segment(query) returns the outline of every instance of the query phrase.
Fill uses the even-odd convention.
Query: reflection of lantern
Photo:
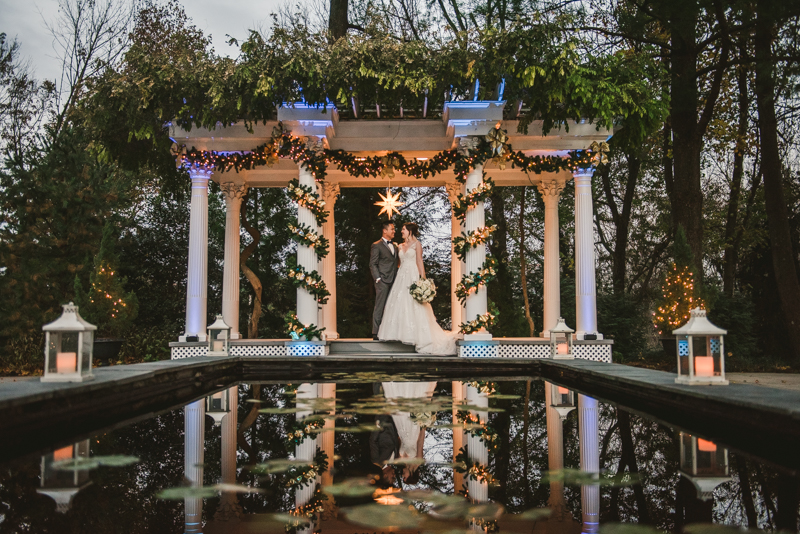
[[[682,384],[711,385],[727,385],[728,381],[725,378],[724,351],[724,336],[727,332],[711,323],[706,316],[706,311],[696,307],[691,312],[690,320],[683,326],[672,331],[676,336],[678,367],[678,375],[674,382]]]
[[[729,471],[728,452],[726,448],[718,446],[714,443],[694,436],[688,433],[680,432],[680,473],[691,481],[697,490],[699,499],[706,501],[712,499],[714,489],[721,484],[730,481]]]
[[[569,413],[576,408],[575,399],[575,393],[567,388],[553,384],[551,384],[551,407],[555,409],[559,414],[561,419],[564,420]]]
[[[231,328],[224,321],[222,315],[217,315],[216,321],[208,327],[208,337],[209,343],[207,356],[229,356],[229,340]]]
[[[40,486],[37,490],[37,493],[49,496],[55,501],[57,512],[65,513],[70,509],[74,496],[80,491],[91,483],[88,470],[55,469],[53,465],[57,462],[66,462],[89,457],[89,439],[57,450],[47,455],[42,456],[41,463]]]
[[[229,399],[228,390],[222,390],[211,395],[206,398],[206,414],[212,417],[215,421],[214,426],[220,426],[223,418],[230,412]]]
[[[80,382],[93,379],[92,370],[93,338],[96,327],[87,322],[78,314],[78,307],[71,302],[63,307],[62,315],[55,321],[46,325],[42,329],[46,333],[44,374],[40,379],[44,382]]]
[[[574,359],[573,352],[573,343],[572,334],[574,330],[568,327],[565,323],[563,318],[559,317],[556,326],[550,329],[551,359]]]

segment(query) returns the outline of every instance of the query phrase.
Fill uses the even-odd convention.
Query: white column
[[[311,324],[320,325],[318,304],[314,296],[303,288],[297,288],[297,316],[300,322],[307,326]],[[313,249],[304,245],[298,245],[297,263],[309,272],[317,270],[318,261]],[[314,215],[309,209],[298,205],[298,223],[307,225],[314,231],[319,231]],[[299,164],[299,185],[310,187],[313,193],[317,191],[316,182],[313,175],[303,164]]]
[[[555,326],[561,314],[560,305],[560,265],[559,242],[559,220],[558,205],[561,192],[565,182],[557,180],[543,180],[538,186],[543,198],[545,209],[544,232],[544,263],[543,328],[542,337],[549,337],[549,329]]]
[[[240,269],[240,218],[241,202],[248,189],[248,185],[226,182],[220,185],[226,204],[226,218],[223,275],[222,308],[222,313],[225,323],[231,327],[230,339],[240,339],[239,327]]]
[[[237,464],[238,395],[238,385],[230,388],[224,392],[228,397],[230,412],[221,420],[221,482],[227,484],[236,484]],[[233,492],[222,492],[220,499],[220,504],[214,516],[215,521],[229,521],[240,517],[242,510],[238,502],[237,494]]]
[[[186,336],[198,336],[200,341],[206,341],[207,313],[207,279],[208,257],[208,183],[213,171],[192,167],[189,172],[192,183],[191,192],[189,247],[187,277],[186,320],[185,335],[180,337],[180,341],[186,341]]]
[[[596,399],[582,395],[578,395],[579,416],[580,466],[582,471],[599,474],[599,424],[598,403]],[[598,484],[591,484],[581,486],[581,505],[583,526],[581,531],[585,534],[593,534],[599,531],[599,511],[600,501]]]
[[[469,322],[486,313],[488,305],[487,291],[483,290],[469,295],[466,300],[466,312],[465,321]],[[480,202],[475,206],[470,208],[466,213],[465,228],[467,234],[485,225],[485,219],[484,202]],[[485,260],[486,256],[485,245],[479,245],[478,247],[469,249],[466,255],[465,267],[467,273],[479,271]],[[468,174],[466,180],[466,192],[468,193],[482,183],[483,171],[483,165],[477,165],[475,169]],[[465,335],[465,340],[480,340],[491,339],[491,334],[483,330],[479,333]]]
[[[471,460],[484,466],[488,466],[488,450],[486,445],[477,436],[467,435],[467,447],[468,455]],[[467,484],[470,498],[477,502],[484,502],[488,500],[488,483],[485,481],[478,481],[469,479]],[[479,392],[475,387],[467,385],[466,394],[468,404],[481,407],[488,407],[488,396]],[[478,417],[479,424],[485,424],[488,418],[488,411],[479,411],[471,410],[470,413]]]
[[[319,187],[322,200],[326,202],[325,209],[330,212],[326,221],[322,226],[322,234],[329,242],[329,253],[321,262],[321,272],[322,278],[331,294],[326,304],[322,305],[321,316],[321,323],[325,329],[326,339],[339,339],[337,323],[336,276],[336,257],[335,250],[336,240],[335,231],[334,208],[337,199],[340,194],[340,185],[328,182],[320,182]]]
[[[323,427],[326,431],[319,434],[317,438],[320,449],[324,451],[328,458],[328,469],[321,473],[321,484],[324,486],[333,484],[333,472],[335,437],[335,419],[331,418],[326,420]],[[319,398],[328,399],[330,407],[329,415],[335,415],[336,383],[321,383],[317,385]],[[333,502],[333,497],[329,495],[328,500]]]
[[[203,481],[205,414],[205,398],[189,404],[184,408],[184,459],[185,477],[192,487],[203,487]],[[185,504],[185,533],[202,533],[203,527],[202,522],[203,498],[187,498],[183,499]]]
[[[549,382],[545,381],[545,396],[548,454],[548,468],[551,472],[563,469],[564,465],[564,452],[562,419],[556,409],[552,407],[552,388],[557,387]],[[566,517],[566,507],[563,482],[551,479],[550,484],[550,495],[548,501],[548,506],[552,512],[550,520],[563,521]]]
[[[575,243],[576,335],[577,339],[583,339],[584,334],[590,334],[597,333],[595,261],[595,244],[593,226],[592,175],[592,168],[573,172],[575,187]],[[598,339],[603,338],[598,334]]]
[[[456,254],[452,242],[452,238],[461,235],[462,229],[462,222],[451,213],[451,331],[458,332],[461,323],[463,323],[462,306],[455,293],[456,286],[461,280],[463,274],[462,269],[462,263]],[[458,182],[446,183],[446,188],[451,206],[454,204],[459,194],[464,194],[464,186]]]
[[[453,424],[457,426],[457,413],[460,409],[460,406],[465,399],[465,384],[460,381],[452,381],[452,399],[453,403],[452,410]],[[453,462],[460,451],[464,444],[464,439],[465,431],[454,426],[453,431]],[[454,470],[454,494],[458,494],[462,489],[464,484],[464,474]]]
[[[306,439],[295,448],[295,457],[298,459],[311,461],[315,457],[319,436],[316,437]],[[303,399],[314,399],[318,397],[318,385],[315,383],[303,383],[298,387],[296,399],[299,405],[302,405]],[[320,481],[318,480],[298,489],[295,494],[296,507],[300,507],[307,503],[313,495],[315,488],[315,483]],[[312,410],[303,410],[296,413],[297,420],[300,420],[312,414]]]

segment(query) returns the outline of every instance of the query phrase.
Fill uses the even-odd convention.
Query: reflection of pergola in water
[[[337,339],[335,238],[333,208],[342,187],[387,187],[387,178],[354,177],[329,165],[324,182],[316,183],[309,169],[283,158],[272,166],[219,173],[196,167],[191,169],[192,191],[185,336],[173,348],[173,358],[202,354],[203,346],[186,343],[187,336],[205,340],[207,313],[207,290],[208,180],[218,181],[226,199],[226,221],[222,312],[225,322],[232,327],[232,340],[239,340],[240,205],[249,187],[285,187],[292,178],[319,193],[330,213],[320,232],[330,241],[330,254],[319,262],[311,248],[298,246],[298,263],[309,271],[318,270],[332,296],[319,308],[314,297],[301,287],[297,291],[297,318],[303,323],[324,326],[328,340]],[[513,149],[529,155],[566,156],[569,150],[587,149],[593,141],[605,141],[612,132],[588,123],[574,123],[545,137],[541,135],[542,122],[534,122],[526,135],[517,133],[517,120],[502,121],[504,102],[468,102],[446,103],[442,120],[354,120],[338,122],[336,112],[299,106],[279,108],[277,117],[294,136],[317,136],[329,149],[341,149],[359,156],[382,156],[395,150],[408,159],[426,159],[439,152],[459,146],[460,138],[486,135],[499,122],[509,133],[509,142]],[[536,185],[541,192],[545,203],[544,255],[544,332],[555,326],[560,314],[558,199],[566,181],[575,180],[576,357],[610,360],[610,346],[597,331],[591,169],[530,174],[509,165],[501,170],[490,161],[476,167],[467,175],[465,185],[458,182],[452,169],[424,180],[397,174],[390,180],[394,187],[446,187],[450,201],[480,185],[485,169],[498,186]],[[190,132],[174,128],[171,135],[178,144],[215,152],[245,152],[269,141],[276,122],[255,126],[251,134],[240,124],[217,130],[194,129]],[[454,293],[463,273],[478,272],[486,256],[483,245],[469,250],[463,263],[453,251],[451,270],[451,323],[456,331],[461,323],[471,321],[487,312],[486,290],[470,293],[463,308]],[[460,355],[485,355],[547,357],[548,351],[543,339],[489,341],[492,337],[486,330],[465,336]],[[283,343],[265,340],[261,343],[232,343],[232,355],[285,355]],[[468,211],[463,225],[453,216],[451,227],[454,237],[484,226],[484,209],[482,201]],[[298,207],[298,222],[316,228],[315,218],[308,208]],[[583,341],[587,333],[592,341]]]
[[[552,512],[548,519],[521,520],[511,515],[502,515],[498,523],[500,532],[519,532],[547,534],[594,534],[598,532],[600,499],[599,486],[594,484],[581,486],[581,523],[575,522],[567,506],[563,482],[551,481],[547,506]],[[282,533],[284,526],[270,519],[270,514],[244,514],[235,493],[223,493],[216,514],[208,519],[203,529],[203,498],[185,498],[185,533],[224,534],[266,532]],[[185,409],[185,477],[195,488],[203,484],[203,465],[215,461],[205,458],[205,400],[190,403]],[[599,473],[599,417],[597,400],[579,394],[577,403],[579,431],[580,467],[584,472]],[[336,432],[328,431],[307,439],[295,447],[294,455],[296,459],[312,460],[318,447],[325,452],[330,460],[328,470],[319,474],[315,481],[295,492],[295,506],[299,508],[309,501],[317,486],[323,488],[333,483],[333,463]],[[220,421],[222,438],[221,457],[222,483],[236,483],[238,385],[222,391],[228,396],[230,411]],[[564,469],[564,438],[562,422],[566,412],[557,410],[552,401],[552,390],[558,386],[545,381],[546,425],[549,471]],[[381,531],[370,527],[355,527],[339,515],[334,497],[329,497],[325,509],[313,527],[297,530],[303,534],[318,531],[324,534]],[[477,437],[455,428],[452,435],[453,457],[464,446],[470,459],[483,465],[489,465],[487,446]],[[453,417],[462,401],[474,407],[489,407],[489,398],[467,383],[452,381]],[[489,502],[487,483],[468,479],[453,470],[453,485],[456,492],[466,488],[473,503]],[[297,396],[299,401],[318,398],[336,400],[336,383],[306,383],[299,386]],[[447,531],[453,529],[459,519],[427,522],[423,531]],[[488,411],[470,410],[483,423],[488,419]],[[421,529],[392,529],[393,533],[417,532]],[[331,431],[335,421],[331,419],[324,424]],[[311,413],[297,413],[298,420]]]

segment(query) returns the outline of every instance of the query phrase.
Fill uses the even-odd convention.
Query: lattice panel
[[[175,347],[171,347],[171,358],[172,360],[185,358],[206,356],[208,348],[205,344],[204,346],[195,346]]]
[[[507,358],[548,358],[550,355],[550,348],[549,344],[532,344],[528,345],[522,344],[502,344],[498,346],[498,352],[497,356]]]
[[[720,350],[720,340],[717,338],[711,338],[710,341],[710,346],[712,354],[718,353]]]
[[[459,357],[479,358],[492,357],[498,357],[498,345],[493,344],[489,345],[483,344],[478,345],[461,345],[458,347],[459,351]]]
[[[248,356],[252,357],[271,356],[285,356],[287,353],[286,347],[282,345],[242,345],[232,346],[230,350],[232,356]]]
[[[608,344],[577,344],[573,346],[573,353],[576,359],[580,359],[610,363],[612,362],[612,345]]]
[[[293,343],[285,346],[285,354],[288,356],[327,356],[329,353],[329,347],[326,345],[321,345],[305,343],[299,343],[295,344]]]
[[[688,340],[682,339],[683,340],[678,340],[678,350],[679,356],[689,356],[689,347]]]

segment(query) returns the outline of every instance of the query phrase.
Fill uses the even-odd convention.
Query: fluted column
[[[453,404],[452,409],[453,425],[454,423],[453,434],[453,462],[464,445],[464,430],[455,426],[458,424],[457,417],[457,413],[460,409],[460,406],[465,399],[465,386],[463,382],[459,381],[452,381],[452,398]],[[464,482],[464,474],[454,470],[454,493],[456,494],[463,489]]]
[[[189,247],[187,274],[186,318],[185,335],[179,339],[186,342],[186,336],[197,336],[202,341],[206,341],[207,313],[207,291],[208,245],[208,182],[212,174],[210,170],[192,167],[189,172],[192,183],[191,192]]]
[[[544,272],[543,311],[543,337],[549,337],[549,329],[556,325],[561,314],[560,305],[560,265],[559,242],[559,219],[558,204],[564,185],[562,180],[544,180],[538,184],[545,205],[544,236],[544,263],[543,268]]]
[[[486,444],[477,436],[468,434],[466,438],[468,455],[471,460],[484,466],[488,466],[488,450]],[[469,497],[477,502],[484,502],[488,500],[488,483],[485,481],[478,481],[469,479],[468,482]],[[466,389],[467,404],[480,407],[488,407],[489,401],[487,395],[479,392],[477,388],[468,385]],[[488,417],[488,411],[475,410],[471,410],[470,413],[478,417],[479,424],[486,424]]]
[[[488,306],[487,290],[472,293],[466,297],[466,322],[473,321],[479,316],[485,314]],[[485,217],[484,202],[479,202],[476,206],[469,208],[466,214],[465,227],[467,234],[485,226]],[[479,271],[485,260],[486,256],[485,245],[479,245],[478,247],[469,249],[466,255],[465,269],[467,273]],[[478,165],[466,176],[466,190],[467,194],[483,182],[483,165]],[[491,339],[491,334],[484,330],[478,333],[465,335],[465,340]]]
[[[237,471],[237,441],[238,419],[238,385],[230,388],[224,392],[228,397],[230,411],[221,421],[221,482],[227,484],[235,484]],[[222,492],[220,499],[220,504],[213,519],[220,521],[229,521],[240,517],[242,510],[238,502],[237,494],[233,492]]]
[[[573,172],[575,187],[575,244],[576,308],[576,338],[583,339],[584,334],[597,334],[595,262],[595,244],[593,227],[592,168]]]
[[[205,412],[205,398],[189,404],[184,409],[184,461],[185,477],[192,487],[203,487]],[[184,499],[185,509],[185,533],[202,533],[203,498],[188,498]]]
[[[455,252],[452,242],[452,238],[461,235],[463,228],[461,221],[453,215],[451,210],[451,330],[458,333],[460,325],[463,321],[462,306],[455,293],[456,285],[461,281],[462,275],[462,263]],[[459,194],[464,194],[464,186],[457,182],[445,184],[451,206],[453,206]]]
[[[582,471],[599,474],[599,424],[598,403],[596,399],[582,395],[578,395],[579,416],[580,466]],[[599,511],[600,501],[598,484],[591,484],[581,486],[581,505],[583,526],[581,531],[585,534],[593,534],[599,531]]]
[[[325,329],[326,339],[338,339],[337,314],[336,271],[336,239],[335,230],[334,207],[337,199],[340,194],[340,185],[328,182],[320,182],[319,187],[322,199],[326,203],[325,207],[329,212],[326,222],[322,226],[322,234],[329,242],[329,251],[327,256],[321,260],[321,276],[331,294],[327,303],[322,305],[321,314],[321,323]]]
[[[242,200],[246,193],[248,188],[247,184],[239,184],[231,182],[225,182],[220,185],[226,204],[226,218],[223,272],[222,313],[225,323],[231,327],[230,339],[240,339],[239,327],[240,269],[240,213]]]
[[[306,326],[311,324],[320,325],[318,304],[314,296],[303,288],[297,288],[297,318]],[[312,248],[299,243],[297,254],[297,263],[309,272],[317,270],[318,264],[316,254]],[[313,231],[320,232],[315,218],[310,209],[303,206],[298,206],[298,223],[309,226]],[[299,185],[310,187],[312,192],[317,192],[317,186],[313,175],[304,164],[299,164]]]
[[[315,457],[319,436],[312,438],[308,438],[295,447],[295,458],[310,461]],[[298,387],[296,396],[299,407],[301,406],[304,400],[314,399],[318,397],[318,385],[315,383],[303,383]],[[300,507],[307,503],[313,495],[315,488],[315,481],[297,490],[295,494],[296,507]],[[312,410],[303,410],[296,413],[297,420],[301,420],[312,414]],[[332,462],[332,458],[328,461]]]
[[[548,468],[551,472],[563,469],[564,463],[563,424],[559,413],[552,405],[552,389],[556,386],[545,380],[545,396],[548,454]],[[564,521],[566,514],[566,506],[564,492],[564,484],[555,477],[551,477],[550,484],[550,495],[548,501],[548,506],[552,512],[550,520]]]

